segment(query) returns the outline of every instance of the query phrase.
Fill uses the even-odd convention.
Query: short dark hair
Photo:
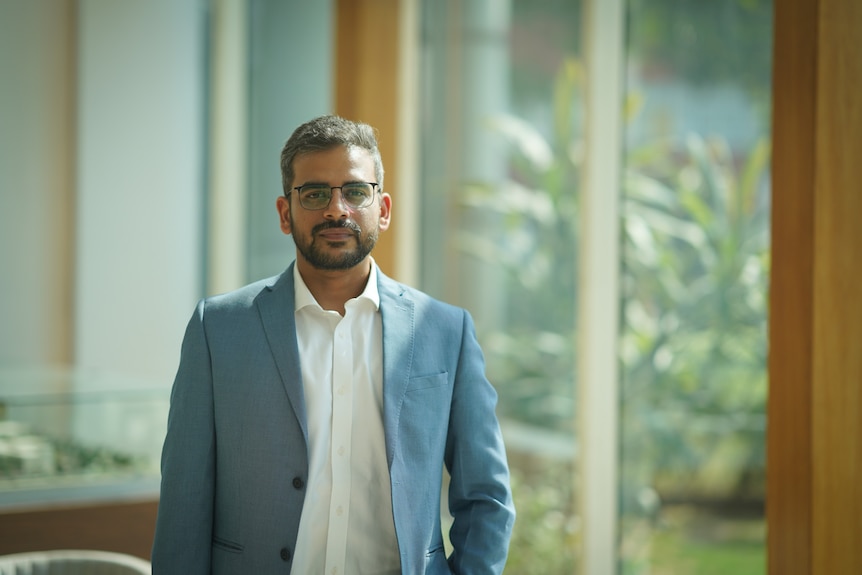
[[[283,147],[280,158],[283,190],[287,195],[293,186],[294,173],[293,164],[296,157],[306,153],[328,150],[338,146],[355,146],[370,151],[374,162],[375,174],[379,188],[383,189],[384,171],[374,129],[368,124],[351,121],[335,115],[325,115],[313,119],[297,127]]]

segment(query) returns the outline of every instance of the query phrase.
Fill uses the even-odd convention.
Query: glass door
[[[583,22],[596,5],[574,0],[420,1],[421,55],[420,153],[421,289],[471,311],[486,355],[489,376],[500,394],[499,413],[508,447],[517,515],[507,573],[578,574],[595,526],[582,511],[591,489],[579,474],[595,472],[588,453],[612,453],[615,468],[606,475],[617,504],[611,510],[606,572],[630,575],[765,574],[766,303],[769,274],[771,2],[759,0],[624,0],[624,31],[617,47],[624,70],[616,116],[606,126],[593,123],[597,109],[590,87],[602,70],[588,70],[585,45],[607,37],[603,21]],[[608,262],[617,272],[619,299],[609,300],[619,320],[610,361],[615,375],[614,433],[606,437],[591,428],[578,438],[580,399],[606,385],[583,368],[582,342],[596,336],[588,326],[582,258]],[[619,232],[607,243],[587,241],[586,160],[597,140],[584,134],[588,123],[593,131],[618,130],[617,146],[618,186],[600,192],[613,195]]]
[[[772,6],[770,1],[683,2],[667,0],[628,0],[625,142],[621,214],[623,231],[620,354],[621,367],[620,558],[624,574],[765,574],[765,468],[767,315],[770,191],[769,185]]]

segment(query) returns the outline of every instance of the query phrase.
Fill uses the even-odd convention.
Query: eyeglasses
[[[333,190],[340,188],[342,199],[347,206],[353,209],[365,208],[371,204],[374,198],[375,190],[379,187],[379,183],[367,182],[353,182],[338,186],[331,186],[315,183],[307,184],[293,188],[297,193],[301,206],[307,210],[320,210],[325,208],[329,205],[333,195]]]

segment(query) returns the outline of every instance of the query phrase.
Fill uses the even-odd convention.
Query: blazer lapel
[[[307,445],[308,437],[301,372],[296,334],[293,263],[279,276],[261,292],[256,299],[256,303],[268,342],[290,403],[303,432]]]
[[[384,427],[388,462],[391,469],[396,444],[400,411],[411,369],[414,350],[414,338],[413,327],[414,303],[397,283],[378,271],[378,289],[380,296],[380,307],[383,336],[383,375]]]

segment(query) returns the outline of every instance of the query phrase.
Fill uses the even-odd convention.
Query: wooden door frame
[[[769,575],[846,575],[862,573],[862,320],[860,289],[862,285],[862,188],[858,166],[862,166],[862,55],[857,32],[862,29],[862,7],[854,0],[775,0],[773,85],[772,258],[770,300],[767,515]]]

